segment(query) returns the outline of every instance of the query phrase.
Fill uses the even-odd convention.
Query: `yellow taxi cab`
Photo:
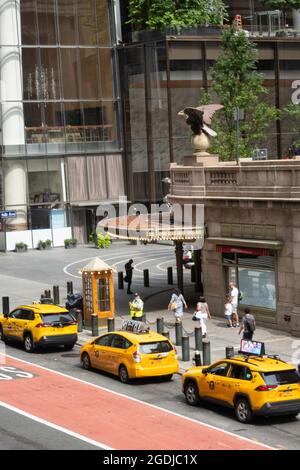
[[[65,349],[69,350],[73,348],[77,340],[78,327],[77,322],[67,309],[51,304],[34,304],[30,305],[19,306],[7,315],[0,315],[0,339],[5,342],[10,339],[18,341],[23,343],[26,352],[32,352],[36,347],[55,346],[64,346]]]
[[[244,354],[241,346],[241,355],[220,360],[209,366],[192,367],[185,372],[182,377],[183,392],[189,405],[196,405],[203,400],[233,408],[238,420],[243,423],[249,423],[255,415],[271,416],[276,415],[284,415],[295,418],[300,411],[300,377],[294,366],[283,361],[277,356],[268,356]]]
[[[155,332],[144,330],[142,325],[140,329],[135,325],[143,322],[131,321],[127,321],[123,330],[111,332],[100,336],[84,345],[80,351],[80,357],[82,365],[84,369],[96,368],[118,376],[123,383],[128,383],[130,379],[146,377],[162,376],[167,380],[171,380],[173,374],[178,372],[179,366],[175,348],[167,338]],[[135,324],[134,331],[129,331],[132,327]]]

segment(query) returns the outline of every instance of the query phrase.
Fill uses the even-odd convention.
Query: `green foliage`
[[[44,250],[51,247],[52,243],[53,242],[49,239],[48,239],[44,241],[43,240],[39,240],[38,245],[38,249],[40,250]]]
[[[109,235],[107,234],[104,235],[104,234],[100,232],[97,236],[97,248],[100,249],[106,248],[110,247],[111,243],[111,240]]]
[[[27,251],[28,247],[29,246],[25,243],[23,242],[19,242],[15,244],[15,250],[18,251]]]
[[[252,155],[253,149],[257,147],[258,141],[262,140],[271,121],[278,117],[278,112],[275,107],[269,105],[262,100],[262,96],[267,94],[267,90],[263,83],[263,76],[257,72],[256,62],[257,58],[256,46],[250,42],[243,32],[237,32],[232,28],[224,31],[220,55],[211,70],[212,82],[210,93],[210,102],[216,102],[213,96],[217,95],[220,103],[224,106],[224,110],[218,111],[213,122],[213,128],[219,134],[212,142],[211,151],[217,153],[225,160],[231,160],[235,159],[236,137],[236,122],[234,118],[235,110],[238,107],[244,110],[244,120],[240,122],[239,157],[248,157]],[[208,97],[205,93],[201,104],[208,103]]]
[[[289,104],[289,105],[282,109],[281,112],[281,118],[284,119],[289,119],[290,128],[290,132],[295,133],[294,138],[294,143],[298,146],[300,146],[300,106],[295,104]]]
[[[129,12],[129,21],[137,30],[152,29],[162,29],[168,27],[174,27],[179,29],[183,27],[190,27],[200,25],[219,25],[223,24],[224,19],[227,19],[227,10],[222,0],[210,0],[206,1],[202,0],[129,0],[128,10]]]
[[[300,8],[300,0],[261,0],[261,3],[267,7],[274,10],[278,9],[281,10],[285,10],[289,8],[293,8],[298,9]]]
[[[77,245],[77,239],[75,238],[71,238],[69,239],[65,239],[64,242],[65,248],[74,247],[78,246]]]

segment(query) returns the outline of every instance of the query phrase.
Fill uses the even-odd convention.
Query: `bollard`
[[[72,281],[68,281],[67,284],[67,294],[73,294],[73,283]]]
[[[53,300],[55,305],[58,305],[59,301],[59,295],[57,291],[57,286],[53,286]]]
[[[229,359],[234,356],[234,347],[232,346],[227,346],[225,349],[225,355],[227,359]]]
[[[300,377],[300,364],[298,364],[298,374]]]
[[[98,336],[99,331],[98,328],[98,315],[96,313],[92,313],[94,314],[91,314],[91,322],[92,336]]]
[[[158,318],[156,319],[157,329],[157,333],[162,334],[163,334],[164,328],[164,318]]]
[[[168,339],[170,339],[170,332],[169,331],[165,331],[161,334]]]
[[[199,350],[197,350],[196,349],[194,358],[195,364],[196,368],[197,367],[202,365],[201,358],[201,354]]]
[[[4,296],[3,298],[2,296],[2,312],[4,315],[8,315],[9,313],[10,308],[9,305],[9,298],[8,296]]]
[[[81,310],[80,309],[76,309],[75,312],[76,312],[76,316],[78,324],[78,332],[82,332],[83,330],[83,315]]]
[[[123,272],[121,271],[122,272],[118,272],[118,289],[124,289],[124,283]]]
[[[189,361],[190,359],[190,353],[189,338],[188,336],[184,336],[181,338],[182,348],[182,361]]]
[[[59,286],[56,286],[56,290],[57,300],[57,305],[59,305],[60,301],[60,299]]]
[[[201,351],[203,350],[202,330],[202,328],[200,327],[196,327],[194,331],[195,333],[195,349]]]
[[[45,290],[44,293],[44,297],[48,298],[52,298],[51,295],[51,290]]]
[[[168,267],[167,270],[167,275],[168,285],[173,285],[173,269],[172,267]]]
[[[203,365],[210,365],[211,361],[210,343],[209,341],[204,341],[203,344]]]
[[[176,321],[175,324],[175,343],[177,346],[181,346],[182,344],[182,339],[183,333],[182,322],[180,321]]]
[[[148,269],[144,269],[143,273],[144,277],[144,287],[149,287],[149,271]]]
[[[194,283],[195,283],[196,279],[195,266],[194,264],[191,268],[191,282]]]
[[[107,318],[107,328],[108,332],[111,332],[115,330],[115,319],[113,318]]]

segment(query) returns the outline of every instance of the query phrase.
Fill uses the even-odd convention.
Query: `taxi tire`
[[[187,403],[192,406],[197,406],[200,402],[200,397],[198,388],[197,384],[193,381],[187,381],[184,387],[184,392],[186,399]]]
[[[251,422],[253,418],[253,413],[248,399],[243,397],[236,399],[235,406],[235,413],[237,418],[239,422],[246,424]]]
[[[88,370],[92,369],[91,368],[91,363],[90,358],[88,354],[89,353],[84,352],[82,355],[81,360],[81,362],[83,369]]]
[[[27,332],[24,336],[24,348],[27,353],[31,353],[33,352],[35,348],[33,340],[32,335],[28,333]]]
[[[131,381],[130,380],[129,376],[128,371],[125,365],[121,364],[119,367],[119,378],[122,383],[127,384]]]

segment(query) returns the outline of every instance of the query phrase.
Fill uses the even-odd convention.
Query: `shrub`
[[[19,242],[15,244],[15,250],[18,251],[27,251],[28,247],[29,246],[25,243],[23,242]]]

